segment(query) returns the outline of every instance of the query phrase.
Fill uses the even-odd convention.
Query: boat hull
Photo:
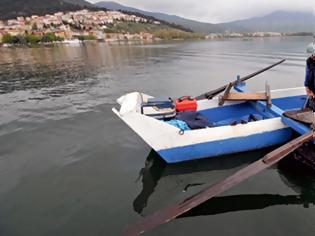
[[[179,162],[211,157],[214,157],[222,155],[230,154],[265,148],[271,146],[282,144],[290,140],[292,136],[292,130],[289,128],[285,128],[277,130],[236,138],[232,138],[218,141],[214,141],[184,146],[171,148],[157,151],[160,156],[168,163],[175,163]]]

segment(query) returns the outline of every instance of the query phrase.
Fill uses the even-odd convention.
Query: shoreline
[[[207,37],[199,39],[186,39],[184,38],[166,39],[155,38],[151,39],[118,39],[96,40],[98,39],[90,40],[69,40],[50,42],[43,43],[43,42],[36,43],[18,44],[6,44],[0,43],[0,48],[12,48],[29,47],[27,48],[46,46],[48,47],[58,45],[82,45],[88,43],[123,43],[121,42],[128,43],[138,43],[142,42],[150,43],[168,41],[201,41],[199,40],[206,41],[226,40],[235,39],[240,39],[246,41],[261,38],[275,38],[298,37],[315,37],[312,35],[299,35],[293,34],[295,35],[283,34],[285,35],[269,36],[237,36],[239,37],[229,35],[225,36],[211,37]]]

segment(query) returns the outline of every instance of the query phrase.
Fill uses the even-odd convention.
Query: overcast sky
[[[255,16],[261,16],[276,10],[306,11],[315,12],[315,0],[118,0],[115,2],[131,7],[133,7],[144,10],[173,14],[187,18],[206,22],[215,23],[231,21],[239,19],[243,19]],[[91,2],[97,2],[102,0],[88,0]]]

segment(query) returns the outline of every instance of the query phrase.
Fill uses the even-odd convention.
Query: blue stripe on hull
[[[233,138],[219,141],[215,141],[197,144],[180,147],[171,148],[158,151],[159,155],[168,163],[173,163],[203,158],[246,151],[258,149],[266,147],[283,143],[291,139],[292,134],[292,130],[289,128],[285,128],[277,130],[238,138]]]

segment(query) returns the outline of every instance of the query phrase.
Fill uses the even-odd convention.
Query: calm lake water
[[[172,203],[178,202],[261,157],[267,150],[166,166],[149,147],[111,112],[117,98],[127,92],[140,91],[153,95],[168,95],[175,98],[184,95],[197,95],[217,87],[241,75],[249,74],[285,58],[286,62],[256,77],[247,83],[251,90],[264,90],[264,85],[267,80],[273,89],[303,86],[305,63],[305,47],[313,39],[304,37],[239,40],[177,42],[154,44],[89,44],[77,47],[63,45],[52,48],[0,48],[0,235],[16,236],[35,235],[85,235],[120,235],[126,226]],[[205,203],[199,208],[180,218],[147,233],[146,235],[295,235],[315,235],[315,175],[293,171],[288,161],[265,171],[216,198]]]

